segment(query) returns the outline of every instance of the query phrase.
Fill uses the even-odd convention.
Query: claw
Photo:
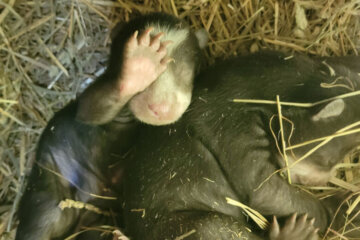
[[[138,33],[138,30],[136,30],[133,35],[134,36],[132,37],[136,39],[138,35],[139,31]]]
[[[306,214],[305,214],[301,217],[299,221],[300,221],[301,224],[305,224],[307,220],[308,216],[307,212]]]
[[[173,43],[173,41],[169,41],[171,40],[163,42],[160,44],[160,45],[159,49],[157,51],[160,56],[165,56],[167,51],[166,48],[169,44]]]
[[[138,43],[137,39],[138,33],[138,31],[135,31],[133,35],[132,35],[128,41],[127,46],[128,50],[130,50],[130,51],[135,48],[137,47]]]
[[[314,230],[313,231],[311,234],[310,239],[313,240],[318,240],[319,239],[318,234],[319,228],[317,228]]]
[[[161,60],[161,64],[167,64],[171,62],[175,62],[175,59],[167,56],[166,56]]]
[[[138,39],[140,45],[147,46],[150,44],[150,32],[155,28],[151,27],[147,29],[146,29],[144,33],[140,35],[142,36],[139,37],[139,41]]]
[[[161,32],[159,33],[153,37],[151,41],[150,45],[156,52],[159,48],[161,43],[160,44],[160,39],[164,34],[165,33]]]
[[[278,236],[280,232],[280,228],[276,217],[274,215],[273,218],[273,223],[271,224],[270,231],[270,236],[269,234],[270,239],[276,239]]]
[[[292,230],[295,226],[296,221],[297,217],[297,213],[294,213],[291,217],[289,223],[288,221],[289,225],[289,229],[291,229]]]

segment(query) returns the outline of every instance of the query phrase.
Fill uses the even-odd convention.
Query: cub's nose
[[[170,110],[170,108],[169,104],[161,103],[159,104],[148,104],[148,107],[154,115],[161,118],[165,117],[169,114]]]

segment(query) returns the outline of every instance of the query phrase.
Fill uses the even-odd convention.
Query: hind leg
[[[61,237],[63,233],[67,232],[72,228],[72,224],[76,221],[78,212],[73,209],[67,209],[63,211],[58,207],[59,202],[64,198],[70,194],[69,189],[64,186],[50,173],[45,171],[41,171],[38,166],[34,166],[27,188],[22,198],[18,212],[20,221],[16,235],[16,240],[49,240],[57,237]]]

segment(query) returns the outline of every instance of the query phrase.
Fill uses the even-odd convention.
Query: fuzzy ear
[[[313,121],[317,121],[326,119],[330,117],[335,117],[340,115],[343,111],[345,107],[345,103],[344,103],[343,99],[337,99],[333,101],[332,101],[329,103],[324,107],[315,115],[312,118]]]
[[[195,35],[198,41],[200,48],[202,49],[206,47],[208,42],[209,38],[207,31],[203,28],[198,30],[195,32]]]

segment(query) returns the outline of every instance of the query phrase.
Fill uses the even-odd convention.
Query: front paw
[[[125,45],[123,64],[119,81],[120,81],[120,90],[123,95],[132,96],[144,90],[166,70],[168,64],[171,60],[167,55],[166,47],[170,42],[169,41],[161,42],[160,38],[165,33],[159,33],[154,36],[149,35],[153,29],[149,28],[144,31],[139,37],[138,35],[138,31],[135,32]]]

